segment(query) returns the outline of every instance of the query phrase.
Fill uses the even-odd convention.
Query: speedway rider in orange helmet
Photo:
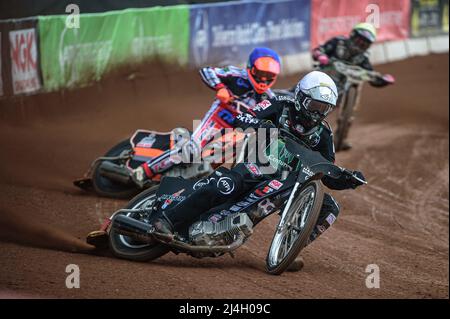
[[[277,53],[273,49],[262,47],[258,47],[253,50],[250,55],[248,60],[246,69],[242,69],[234,66],[228,66],[224,68],[210,67],[206,67],[199,70],[200,74],[205,84],[216,91],[216,98],[225,104],[230,103],[235,97],[252,107],[261,101],[268,98],[273,98],[274,94],[270,89],[275,83],[281,69],[281,62]]]
[[[238,99],[251,107],[264,100],[275,98],[275,94],[270,89],[275,83],[281,68],[280,59],[277,53],[271,49],[263,47],[253,49],[248,60],[246,69],[238,68],[234,66],[229,66],[224,68],[210,67],[201,68],[199,72],[204,83],[208,86],[216,91],[216,103],[230,104],[234,99]],[[144,185],[148,180],[154,176],[170,169],[176,163],[169,163],[165,164],[163,169],[159,163],[165,158],[159,157],[155,160],[152,160],[143,164],[137,169],[133,171],[132,177],[137,185]]]

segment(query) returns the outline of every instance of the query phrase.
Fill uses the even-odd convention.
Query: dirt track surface
[[[272,276],[264,272],[265,258],[277,219],[273,216],[258,226],[253,237],[237,251],[235,260],[228,256],[198,260],[182,255],[169,254],[152,263],[138,263],[81,253],[90,249],[81,241],[89,231],[97,228],[103,218],[124,205],[126,201],[103,199],[83,192],[72,186],[72,180],[82,175],[92,160],[138,128],[165,130],[181,125],[191,127],[191,118],[199,118],[207,109],[213,93],[205,88],[196,74],[184,74],[181,78],[173,72],[163,76],[161,71],[148,72],[144,67],[132,81],[121,73],[99,85],[63,94],[48,94],[9,101],[0,101],[0,142],[2,154],[0,168],[0,296],[91,298],[117,297],[129,298],[448,298],[449,234],[448,83],[448,55],[433,55],[380,66],[379,70],[395,74],[397,85],[383,89],[365,87],[360,113],[351,133],[354,150],[337,155],[339,165],[364,172],[370,184],[355,191],[332,192],[341,205],[341,213],[335,225],[302,253],[307,263],[301,272]],[[66,289],[67,264],[78,264],[81,272],[81,289]],[[376,263],[380,267],[381,285],[380,289],[367,289],[365,267]],[[291,86],[300,76],[281,79],[278,87]]]

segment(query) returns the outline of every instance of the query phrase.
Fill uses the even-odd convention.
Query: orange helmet
[[[280,72],[281,67],[280,58],[276,52],[268,48],[260,47],[262,48],[255,48],[250,55],[247,65],[247,73],[250,81],[253,87],[258,94],[262,94],[272,86],[275,82],[277,77]]]

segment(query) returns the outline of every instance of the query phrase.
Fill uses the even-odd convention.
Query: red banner
[[[407,38],[409,34],[409,26],[410,0],[312,0],[311,44],[313,48],[333,37],[341,35],[347,36],[354,25],[360,22],[369,22],[373,24],[377,27],[377,41],[398,40]]]

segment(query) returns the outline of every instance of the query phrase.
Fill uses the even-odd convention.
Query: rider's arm
[[[242,113],[237,115],[234,120],[233,125],[234,127],[238,127],[243,129],[252,128],[257,129],[263,127],[268,127],[267,122],[272,122],[273,126],[277,126],[280,112],[280,105],[274,100],[265,100],[258,103],[250,112],[252,113]]]
[[[385,74],[387,75],[381,75],[374,80],[370,81],[369,80],[369,84],[374,87],[383,87],[390,84],[392,84],[396,81],[392,75]],[[373,71],[373,68],[367,55],[365,55],[363,61],[358,65],[366,70]]]
[[[364,69],[371,71],[373,71],[373,67],[371,63],[370,62],[369,58],[365,53],[364,57],[359,65],[361,67]]]
[[[324,130],[321,136],[319,144],[312,150],[318,151],[324,158],[333,163],[335,162],[335,152],[333,139],[333,135],[330,127],[324,127]],[[325,176],[321,179],[324,185],[331,189],[340,190],[350,188],[350,186],[347,182],[346,176],[342,175],[339,179],[335,179],[327,176]]]
[[[209,87],[217,91],[216,96],[221,102],[227,104],[233,100],[235,94],[230,90],[229,85],[230,81],[238,77],[242,76],[242,70],[232,66],[224,68],[220,68],[206,67],[199,70],[200,75],[204,83]]]
[[[210,67],[200,68],[199,72],[202,79],[205,84],[212,89],[217,90],[226,87],[229,81],[234,78],[243,76],[241,75],[242,70],[233,66],[229,66],[224,68]]]
[[[337,38],[333,38],[329,40],[325,43],[326,44],[320,45],[314,49],[313,50],[312,56],[315,61],[319,61],[321,56],[332,57],[334,54],[336,48],[337,42]]]

